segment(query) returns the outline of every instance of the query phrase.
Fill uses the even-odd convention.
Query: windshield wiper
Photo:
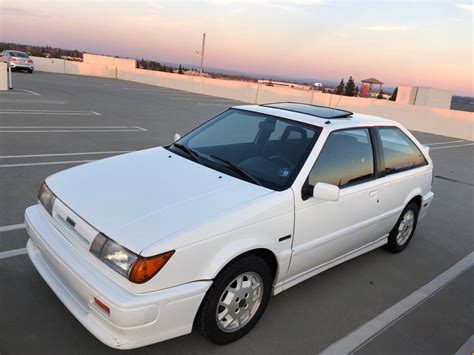
[[[200,159],[198,154],[193,150],[181,144],[177,143],[173,143],[173,147],[174,146],[185,152],[196,162],[200,164],[202,164],[201,159]]]
[[[246,180],[251,181],[260,186],[264,186],[260,181],[237,166],[229,161],[214,155],[210,155],[211,158],[220,162],[224,163],[227,167],[246,179]]]

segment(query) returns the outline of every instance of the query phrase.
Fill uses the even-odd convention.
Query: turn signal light
[[[144,258],[139,256],[135,262],[130,272],[129,276],[129,280],[134,283],[144,283],[151,279],[154,275],[160,271],[173,255],[175,251],[174,250],[152,257]]]

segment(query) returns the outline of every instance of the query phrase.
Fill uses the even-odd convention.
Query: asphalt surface
[[[89,160],[104,158],[121,152],[142,149],[170,143],[175,132],[185,133],[204,121],[238,102],[212,97],[117,80],[43,73],[30,74],[13,73],[15,91],[0,92],[0,354],[108,354],[120,352],[105,346],[87,331],[65,308],[35,270],[27,255],[8,256],[5,252],[24,249],[28,238],[25,230],[15,225],[23,223],[24,208],[35,203],[37,189],[46,176]],[[225,346],[213,345],[196,333],[128,352],[134,354],[317,354],[418,290],[474,251],[474,144],[454,138],[413,132],[422,143],[429,144],[435,165],[434,191],[435,199],[427,216],[418,226],[414,239],[403,253],[394,255],[379,249],[338,266],[298,285],[272,299],[264,316],[251,333],[235,343]],[[474,334],[474,272],[472,266],[401,317],[396,319],[356,349],[356,354],[454,354]],[[84,196],[89,199],[94,203],[94,196]]]

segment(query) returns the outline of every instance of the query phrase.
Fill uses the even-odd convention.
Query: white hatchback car
[[[294,103],[236,106],[208,121],[171,145],[122,155],[75,167],[48,177],[38,193],[39,204],[26,209],[25,220],[30,239],[27,246],[28,253],[37,270],[65,305],[88,330],[108,346],[122,349],[138,347],[186,334],[194,327],[214,343],[225,344],[244,336],[260,319],[271,296],[342,262],[384,245],[392,252],[399,252],[406,248],[412,237],[417,223],[425,214],[433,198],[431,191],[433,168],[428,152],[406,129],[396,122],[331,108]]]

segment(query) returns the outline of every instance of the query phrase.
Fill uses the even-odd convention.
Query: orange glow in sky
[[[42,45],[81,50],[101,54],[108,54],[199,66],[199,57],[194,51],[200,49],[202,32],[207,32],[205,66],[231,70],[312,79],[338,80],[352,76],[358,81],[374,76],[389,86],[405,85],[428,86],[451,91],[456,94],[473,96],[473,2],[440,0],[435,1],[311,0],[178,0],[171,1],[105,0],[60,1],[56,0],[2,0],[0,7],[0,41]]]

